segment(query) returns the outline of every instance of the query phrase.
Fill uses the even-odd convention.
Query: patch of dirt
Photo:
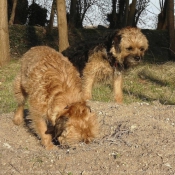
[[[97,114],[101,125],[99,137],[92,143],[87,145],[82,143],[76,147],[64,148],[58,148],[58,150],[52,151],[46,151],[40,144],[40,140],[29,131],[28,128],[21,126],[15,126],[12,122],[13,113],[0,115],[0,121],[1,125],[0,130],[0,174],[43,174],[41,175],[51,174],[86,175],[107,175],[105,174],[114,175],[127,174],[131,175],[140,174],[160,174],[171,175],[175,174],[175,106],[162,105],[156,102],[152,105],[145,103],[135,103],[128,105],[118,105],[114,103],[105,103],[91,101],[90,105]]]

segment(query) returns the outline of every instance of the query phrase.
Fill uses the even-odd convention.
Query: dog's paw
[[[20,117],[14,117],[13,120],[12,120],[15,125],[20,125],[23,121],[24,120]]]
[[[21,107],[18,107],[14,114],[13,123],[17,125],[20,125],[23,121],[24,112],[23,111],[23,106],[19,106]]]
[[[123,97],[121,96],[122,97],[117,96],[115,99],[116,103],[121,104],[123,103]]]
[[[46,148],[44,149],[49,150],[55,150],[59,148],[57,146],[53,144],[50,144],[44,147]]]

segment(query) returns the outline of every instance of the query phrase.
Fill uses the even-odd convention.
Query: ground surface
[[[115,175],[126,174],[130,175],[141,174],[154,174],[152,175],[161,174],[171,175],[175,174],[175,106],[165,106],[156,102],[152,105],[145,103],[136,103],[128,105],[118,105],[114,103],[89,102],[93,110],[97,113],[101,126],[99,137],[95,142],[87,145],[85,144],[81,144],[77,147],[65,148],[59,148],[55,151],[46,151],[40,144],[39,140],[26,127],[20,126],[15,126],[12,122],[13,113],[0,115],[0,121],[1,125],[0,130],[0,174],[20,174],[24,175],[31,174],[58,174],[62,175],[66,174],[71,175]]]

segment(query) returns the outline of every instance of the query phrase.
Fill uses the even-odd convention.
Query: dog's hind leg
[[[83,71],[83,76],[82,80],[83,88],[83,95],[85,100],[90,100],[92,97],[92,89],[95,78],[95,72],[92,71],[91,69],[92,69],[91,65],[87,63],[87,64]]]
[[[24,111],[25,100],[27,95],[26,94],[23,88],[22,89],[21,80],[21,75],[19,74],[16,78],[14,84],[14,95],[16,100],[18,104],[17,110],[15,112],[13,120],[14,124],[19,125],[23,122],[24,113],[23,109]]]

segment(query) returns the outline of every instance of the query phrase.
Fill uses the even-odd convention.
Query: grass
[[[128,104],[135,102],[144,102],[151,103],[155,101],[158,101],[163,104],[170,105],[175,105],[175,63],[171,62],[166,62],[168,63],[158,65],[154,64],[143,64],[127,72],[124,76],[124,83],[123,87],[124,93],[124,103]],[[0,113],[8,113],[14,111],[17,105],[13,96],[13,81],[20,68],[20,60],[13,60],[7,65],[0,69]],[[113,101],[113,93],[112,86],[108,85],[99,85],[93,89],[93,100],[96,101],[110,102]]]
[[[14,111],[16,104],[13,95],[13,86],[12,88],[13,81],[20,68],[20,66],[19,61],[15,60],[13,60],[7,65],[6,65],[2,68],[0,68],[0,114],[2,113],[6,113]]]
[[[124,103],[128,103],[127,104],[135,102],[146,102],[151,103],[155,101],[159,101],[160,103],[165,104],[174,105],[175,103],[175,73],[174,75],[175,69],[175,63],[171,62],[167,62],[167,63],[159,65],[153,64],[143,64],[127,72],[124,76],[124,83],[123,87],[124,95]],[[112,87],[103,85],[93,90],[93,100],[102,101],[106,102],[113,101],[112,94],[113,96]]]
[[[156,64],[151,65],[149,64],[138,67],[130,72],[125,78],[124,88],[125,94],[125,103],[129,103],[137,101],[143,101],[148,102],[150,103],[154,101],[158,101],[163,104],[168,104],[170,105],[175,104],[175,98],[174,94],[175,92],[174,88],[175,84],[175,74],[174,76],[175,68],[175,63],[169,62],[166,63],[161,65],[154,65]]]
[[[92,93],[93,99],[93,100],[98,101],[109,102],[113,100],[113,93],[111,85],[107,84],[108,85],[100,85],[94,86]]]

